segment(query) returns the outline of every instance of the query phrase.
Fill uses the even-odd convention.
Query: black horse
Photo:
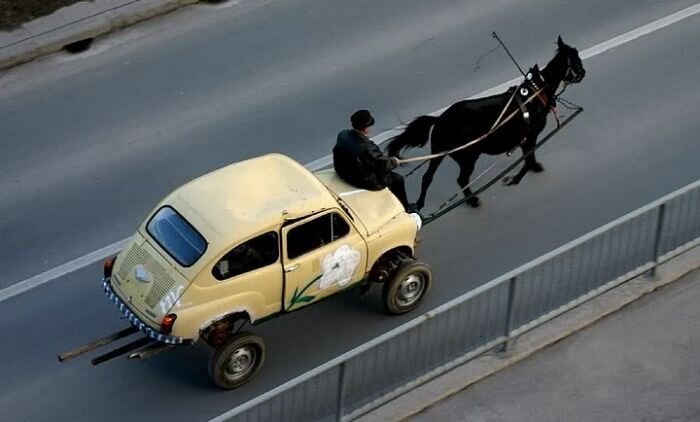
[[[452,105],[438,117],[421,116],[412,121],[403,132],[388,143],[387,154],[398,157],[403,149],[423,146],[431,140],[431,154],[450,151],[489,132],[497,121],[502,124],[482,140],[466,148],[448,154],[461,167],[458,181],[471,207],[478,207],[479,200],[468,187],[471,174],[480,154],[499,155],[520,147],[524,155],[529,153],[522,168],[515,176],[503,180],[508,185],[517,185],[528,171],[541,172],[544,168],[535,160],[534,151],[538,136],[546,126],[547,115],[556,105],[556,91],[562,82],[566,84],[580,83],[586,74],[577,50],[563,42],[560,36],[557,42],[558,48],[553,59],[541,70],[536,65],[528,71],[526,79],[518,87],[512,87],[502,94],[476,99],[460,101]],[[432,159],[422,180],[421,193],[416,205],[419,210],[424,207],[427,190],[433,179],[435,173],[445,156]],[[505,121],[513,113],[512,119]]]

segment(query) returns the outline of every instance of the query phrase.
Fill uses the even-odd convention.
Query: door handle
[[[300,268],[300,263],[299,265],[298,263],[291,266],[285,268],[285,272],[290,273],[288,272],[292,272]]]

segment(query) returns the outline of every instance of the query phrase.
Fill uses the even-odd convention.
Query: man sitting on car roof
[[[352,114],[351,119],[352,129],[343,130],[338,134],[336,144],[333,150],[333,160],[336,173],[349,184],[362,189],[371,190],[380,190],[388,187],[403,205],[407,212],[412,212],[415,207],[408,203],[403,176],[393,171],[399,164],[396,158],[386,156],[376,144],[368,138],[368,134],[375,121],[369,111],[362,109]]]

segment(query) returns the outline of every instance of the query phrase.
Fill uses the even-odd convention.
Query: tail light
[[[108,278],[111,277],[114,264],[116,260],[116,256],[106,259],[104,262],[103,273],[104,271],[104,278]]]
[[[160,328],[161,333],[165,334],[169,334],[172,332],[172,328],[177,318],[177,314],[169,314],[165,316],[164,315],[161,325],[161,330]]]

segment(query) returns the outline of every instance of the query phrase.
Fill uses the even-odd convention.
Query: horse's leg
[[[424,206],[428,188],[432,182],[434,175],[441,163],[444,159],[444,156],[441,156],[430,161],[428,170],[425,173],[422,178],[421,191],[418,201],[416,203],[416,209],[421,210]]]
[[[525,158],[523,166],[515,176],[508,176],[503,179],[503,183],[506,185],[517,185],[523,178],[527,172],[531,170],[534,172],[542,172],[544,169],[540,163],[536,161],[535,155],[536,143],[536,136],[528,136],[522,144],[521,146],[521,150]]]
[[[535,155],[536,144],[537,138],[537,133],[529,136],[523,144],[521,150],[525,156],[525,163],[529,170],[538,173],[544,171],[543,166],[536,160]],[[526,155],[529,151],[533,153]]]
[[[544,171],[544,167],[535,159],[535,155],[534,150],[533,152],[530,156],[526,157],[526,163],[530,160],[528,165],[530,170],[536,173],[539,173]]]
[[[458,157],[459,159],[455,159],[460,168],[460,173],[457,180],[466,199],[466,203],[470,206],[475,208],[480,205],[480,201],[478,197],[474,195],[470,188],[468,187],[470,182],[470,177],[475,167],[475,165],[478,155],[476,154],[463,154]]]

